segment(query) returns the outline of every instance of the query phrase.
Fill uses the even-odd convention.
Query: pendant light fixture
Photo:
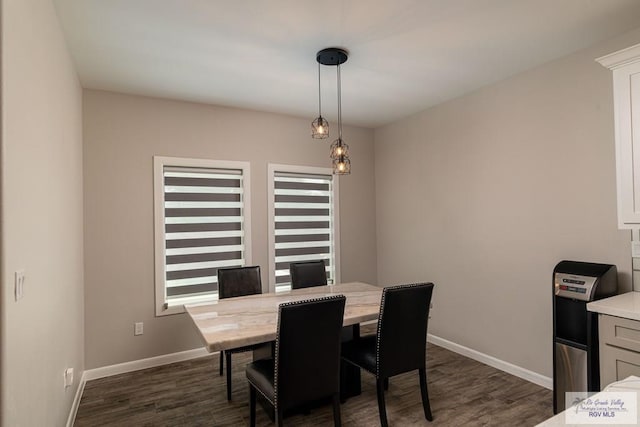
[[[326,139],[329,135],[329,124],[327,120],[322,117],[321,108],[321,86],[320,63],[318,63],[318,97],[319,111],[319,115],[312,123],[312,138],[317,139]]]
[[[341,101],[341,81],[340,66],[348,60],[348,51],[338,48],[327,48],[317,52],[316,59],[319,65],[336,66],[337,72],[337,89],[338,111],[338,138],[331,144],[330,158],[332,159],[333,173],[337,175],[343,175],[350,174],[351,170],[351,165],[349,157],[349,148],[342,138],[342,124]],[[322,138],[328,136],[328,124],[321,115],[312,123],[312,130],[317,122],[324,120],[326,124],[327,135]],[[319,89],[320,87],[320,70],[319,72]],[[313,136],[315,139],[320,137]]]

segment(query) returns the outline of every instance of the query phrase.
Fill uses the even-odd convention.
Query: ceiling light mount
[[[317,54],[316,57],[317,62],[323,65],[332,66],[340,65],[346,62],[348,58],[348,51],[344,49],[335,47],[331,47],[320,50]]]

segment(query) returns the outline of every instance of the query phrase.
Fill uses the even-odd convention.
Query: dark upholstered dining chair
[[[219,299],[258,294],[262,293],[260,266],[251,266],[248,267],[221,268],[217,270]],[[232,387],[231,380],[232,372],[231,355],[235,353],[251,351],[265,344],[241,347],[220,352],[220,375],[223,375],[223,360],[226,359],[227,373],[226,377],[227,389],[227,399],[231,401]]]
[[[291,288],[295,289],[327,285],[327,280],[324,260],[317,260],[319,261],[314,261],[291,263],[289,267],[291,280]]]
[[[388,287],[383,289],[376,335],[364,336],[344,344],[342,351],[342,359],[371,373],[376,377],[377,392],[380,422],[383,427],[387,426],[384,391],[390,377],[418,369],[425,418],[429,421],[433,420],[429,402],[426,378],[426,338],[430,305],[434,286],[432,282]]]
[[[274,407],[276,426],[282,426],[284,412],[324,398],[332,398],[334,422],[336,426],[341,426],[340,411],[340,350],[341,334],[346,298],[342,295],[333,296],[294,302],[279,305],[278,324],[274,359],[257,360],[248,365],[246,371],[250,392],[250,426],[255,426],[256,390]]]

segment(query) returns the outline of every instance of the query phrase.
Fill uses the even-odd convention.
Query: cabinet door
[[[619,348],[604,344],[600,344],[600,354],[601,362],[600,371],[601,389],[612,383],[626,378],[631,375],[640,376],[640,353]]]
[[[637,228],[640,224],[640,62],[636,62],[614,70],[615,125],[616,129],[616,155],[618,215],[619,228]]]

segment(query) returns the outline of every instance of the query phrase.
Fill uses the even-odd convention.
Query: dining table
[[[206,349],[210,353],[275,341],[277,332],[279,304],[325,297],[335,295],[344,295],[346,299],[343,322],[343,341],[359,337],[359,323],[378,319],[382,293],[381,287],[361,282],[351,282],[331,285],[311,287],[222,299],[211,302],[185,305],[185,309],[196,328]],[[342,394],[343,399],[360,393],[360,371],[353,369],[352,365],[346,364],[343,369],[342,378],[343,387]],[[270,357],[272,352],[254,352],[254,359]]]

